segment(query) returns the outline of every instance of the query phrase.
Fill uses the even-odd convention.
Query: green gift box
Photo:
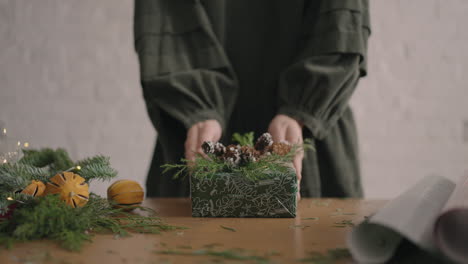
[[[256,179],[250,179],[238,172],[221,172],[209,177],[190,177],[190,183],[192,207],[192,217],[243,217],[276,218],[294,218],[296,214],[297,200],[296,196],[297,190],[297,177],[295,172],[292,168],[282,172],[268,172]]]

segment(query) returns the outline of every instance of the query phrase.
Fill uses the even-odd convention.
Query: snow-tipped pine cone
[[[217,141],[214,145],[214,154],[218,157],[219,157],[223,156],[226,152],[226,148],[222,143],[218,142]]]
[[[233,166],[238,166],[241,160],[240,149],[241,148],[237,145],[230,145],[226,147],[226,151],[223,156],[223,159],[228,165]]]
[[[208,155],[209,154],[213,154],[215,151],[215,143],[214,143],[211,141],[207,141],[203,142],[202,146],[201,146],[204,153]]]
[[[241,161],[244,165],[245,164],[252,162],[256,162],[258,159],[260,155],[259,151],[258,151],[252,147],[248,146],[242,146],[240,149],[241,157]]]
[[[273,140],[271,134],[267,133],[264,133],[258,138],[256,143],[255,145],[255,149],[261,152],[265,152],[265,150],[273,144]]]

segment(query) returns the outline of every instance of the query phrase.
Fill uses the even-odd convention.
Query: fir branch
[[[232,140],[233,142],[237,142],[242,146],[254,146],[254,132],[250,132],[242,135],[238,133],[234,133],[232,136]]]
[[[1,193],[0,196],[0,215],[3,215],[9,212],[9,206],[16,203],[26,204],[31,202],[35,198],[32,196],[27,194],[23,194],[18,192],[11,192],[7,193]]]
[[[39,180],[43,181],[47,179],[50,175],[48,169],[34,167],[30,165],[17,163],[15,164],[0,164],[0,193],[13,192],[21,190],[31,183],[31,180]]]
[[[102,155],[98,155],[88,158],[86,158],[75,163],[78,165],[83,167],[94,164],[103,164],[110,165],[110,158]]]
[[[23,204],[31,202],[35,197],[28,194],[26,194],[15,192],[16,193],[11,193],[6,196],[12,198],[12,201],[15,202],[23,203]]]
[[[8,208],[10,205],[11,204],[10,201],[3,197],[0,197],[0,216],[5,214],[8,213],[9,209]]]
[[[24,150],[25,156],[17,163],[39,170],[39,168],[48,168],[48,174],[44,176],[44,174],[33,176],[34,179],[41,178],[42,181],[46,181],[49,177],[61,172],[68,170],[76,166],[80,166],[81,170],[74,169],[73,172],[77,173],[88,181],[95,179],[104,180],[109,180],[116,177],[117,173],[114,169],[110,167],[110,158],[105,156],[99,155],[79,161],[75,164],[73,163],[68,154],[64,149],[53,150],[48,148],[37,150]],[[32,171],[31,174],[35,174]]]
[[[68,169],[73,166],[73,162],[66,151],[60,148],[55,151],[53,163],[50,166],[50,167],[54,174],[58,173],[59,172],[64,171]]]
[[[27,241],[39,239],[48,238],[58,241],[62,247],[74,251],[79,251],[84,243],[91,240],[92,233],[109,232],[123,236],[129,235],[129,232],[150,233],[156,234],[166,230],[180,229],[180,227],[171,226],[166,224],[159,218],[153,215],[149,216],[134,215],[123,211],[123,209],[113,209],[105,199],[91,193],[89,202],[83,208],[72,208],[61,201],[57,195],[49,195],[38,199],[34,199],[34,202],[23,204],[15,210],[11,219],[0,221],[0,244],[7,246],[16,241]]]
[[[117,171],[110,166],[110,158],[102,155],[98,155],[93,157],[82,160],[77,162],[76,165],[81,167],[81,170],[76,172],[88,182],[95,179],[106,181],[111,179],[117,176]]]
[[[46,148],[41,150],[29,149],[23,149],[24,156],[18,161],[18,163],[31,165],[31,166],[40,167],[44,167],[52,163],[53,161],[53,156],[55,151],[49,148]]]
[[[81,168],[77,173],[82,177],[88,182],[92,180],[96,179],[104,181],[108,181],[117,176],[117,171],[107,165],[103,164],[91,164]]]
[[[74,172],[85,178],[88,182],[94,179],[107,180],[114,178],[118,173],[110,166],[110,158],[103,156],[95,156],[78,162],[77,165],[81,166],[81,170],[78,170],[69,157],[68,153],[62,149],[53,150],[48,148],[38,150],[30,149],[24,151],[24,157],[17,163],[0,165],[0,213],[6,213],[11,202],[5,199],[8,197],[14,197],[16,192],[21,191],[30,184],[32,180],[37,180],[46,183],[50,178],[56,174],[72,168]],[[28,199],[14,199],[24,201],[31,201]]]
[[[10,211],[9,206],[15,202],[10,200],[9,200],[6,198],[10,196],[3,194],[2,195],[0,198],[0,216],[3,215],[7,214]]]
[[[73,163],[68,154],[65,150],[60,148],[55,150],[48,148],[44,148],[39,150],[30,149],[26,150],[26,149],[23,150],[24,156],[19,162],[19,163],[41,168],[49,166],[53,174],[62,171],[66,170],[73,166]]]

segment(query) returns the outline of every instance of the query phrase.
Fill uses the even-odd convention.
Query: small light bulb
[[[6,128],[3,128],[3,134],[7,134],[7,132]]]
[[[76,166],[76,170],[81,170],[81,166]]]
[[[25,142],[24,145],[25,148],[28,148],[29,147],[29,143],[27,142]]]
[[[19,140],[17,143],[18,146],[21,146],[21,142]]]
[[[4,164],[8,162],[7,161],[5,158],[3,161]]]
[[[7,200],[11,201],[14,200],[12,197],[7,197]]]

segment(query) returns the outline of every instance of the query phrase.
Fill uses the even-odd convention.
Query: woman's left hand
[[[302,124],[296,120],[288,116],[279,114],[281,115],[276,115],[270,123],[268,131],[272,136],[275,142],[287,141],[292,144],[302,144],[303,142]],[[300,200],[300,184],[302,177],[302,162],[304,155],[303,151],[298,152],[293,161],[293,164],[296,170],[297,177],[298,181],[298,197]]]

